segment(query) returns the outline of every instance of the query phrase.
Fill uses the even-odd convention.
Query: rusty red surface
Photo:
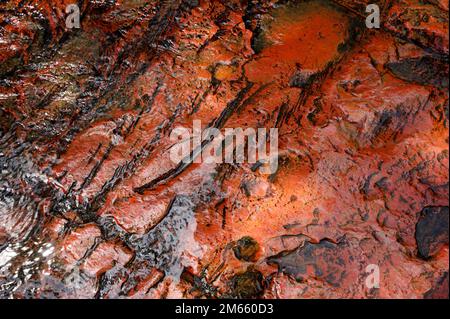
[[[0,4],[0,296],[4,298],[448,298],[448,185],[449,181],[448,98],[448,1],[388,0],[233,1],[205,0],[80,1],[81,28],[65,28],[67,0],[6,0]],[[170,160],[171,130],[181,127],[191,129],[194,120],[201,120],[204,127],[217,122],[223,128],[279,128],[278,170],[268,177],[248,163],[178,165]],[[366,4],[377,3],[381,9],[381,28],[366,28]],[[369,266],[379,267],[379,287],[367,286]]]

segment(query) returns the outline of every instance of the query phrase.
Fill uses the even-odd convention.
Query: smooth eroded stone
[[[293,250],[289,251],[284,251],[268,259],[268,264],[273,264],[278,266],[279,271],[294,278],[299,282],[303,282],[313,278],[318,278],[322,279],[334,287],[340,287],[351,272],[348,270],[354,267],[355,259],[351,254],[355,254],[354,247],[350,247],[344,242],[337,244],[325,239],[317,243],[307,242]]]
[[[251,261],[255,260],[256,255],[259,249],[259,245],[258,244],[252,237],[246,236],[238,240],[236,244],[233,248],[234,253],[236,257],[237,258],[241,260],[247,261]]]
[[[425,207],[422,211],[416,226],[416,234],[415,234],[418,251],[419,256],[424,259],[428,259],[434,256],[444,244],[448,245],[449,239],[449,207],[437,207],[432,206],[428,207]]]

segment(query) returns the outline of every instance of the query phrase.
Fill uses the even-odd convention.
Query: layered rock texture
[[[79,0],[80,28],[66,28],[68,0],[7,0],[0,3],[0,298],[448,298],[449,158],[448,121],[448,1],[432,0],[335,0],[331,1],[221,0]],[[252,164],[173,163],[170,159],[172,129],[191,128],[194,120],[201,120],[204,128],[279,128],[278,172],[265,176]],[[381,10],[381,28],[366,28],[366,4],[377,3]],[[368,285],[369,270],[379,268],[379,286]]]

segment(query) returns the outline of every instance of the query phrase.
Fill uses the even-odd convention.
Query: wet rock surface
[[[448,67],[448,61],[435,59],[428,56],[424,57],[401,60],[400,62],[389,63],[385,66],[396,76],[405,80],[419,83],[419,84],[436,86],[442,88],[448,88],[448,76],[449,72]]]
[[[232,291],[232,295],[237,298],[241,298],[248,299],[259,297],[263,292],[264,288],[263,287],[263,278],[262,274],[258,271],[252,270],[248,270],[242,274],[238,274],[233,277],[231,281]]]
[[[381,8],[381,29],[366,29],[365,22],[367,1],[325,0],[289,1],[184,1],[78,1],[81,17],[80,29],[66,29],[66,6],[70,1],[7,0],[0,3],[0,298],[448,298],[448,165],[448,2],[407,0],[375,1]],[[278,171],[266,176],[258,169],[263,163],[175,163],[170,160],[171,131],[176,128],[192,129],[193,120],[202,120],[202,128],[279,128]],[[380,277],[379,289],[366,286],[368,266],[378,266]]]
[[[343,281],[344,277],[348,276],[349,270],[354,269],[345,258],[346,258],[343,247],[326,240],[323,240],[318,243],[314,244],[307,242],[304,245],[289,253],[283,252],[281,256],[275,256],[270,258],[268,262],[278,265],[279,270],[284,273],[290,275],[299,281],[303,281],[305,277],[312,277],[324,280],[331,285],[335,285],[339,286]],[[353,253],[358,252],[353,250]]]
[[[436,283],[424,296],[425,299],[448,299],[449,297],[449,274],[445,273]]]
[[[416,238],[419,256],[426,259],[431,257],[437,253],[443,245],[448,245],[449,239],[449,207],[425,207],[422,212],[416,227]]]
[[[259,249],[259,246],[257,242],[252,238],[247,236],[240,239],[237,242],[233,249],[235,255],[238,259],[246,261],[250,261],[254,260]]]

